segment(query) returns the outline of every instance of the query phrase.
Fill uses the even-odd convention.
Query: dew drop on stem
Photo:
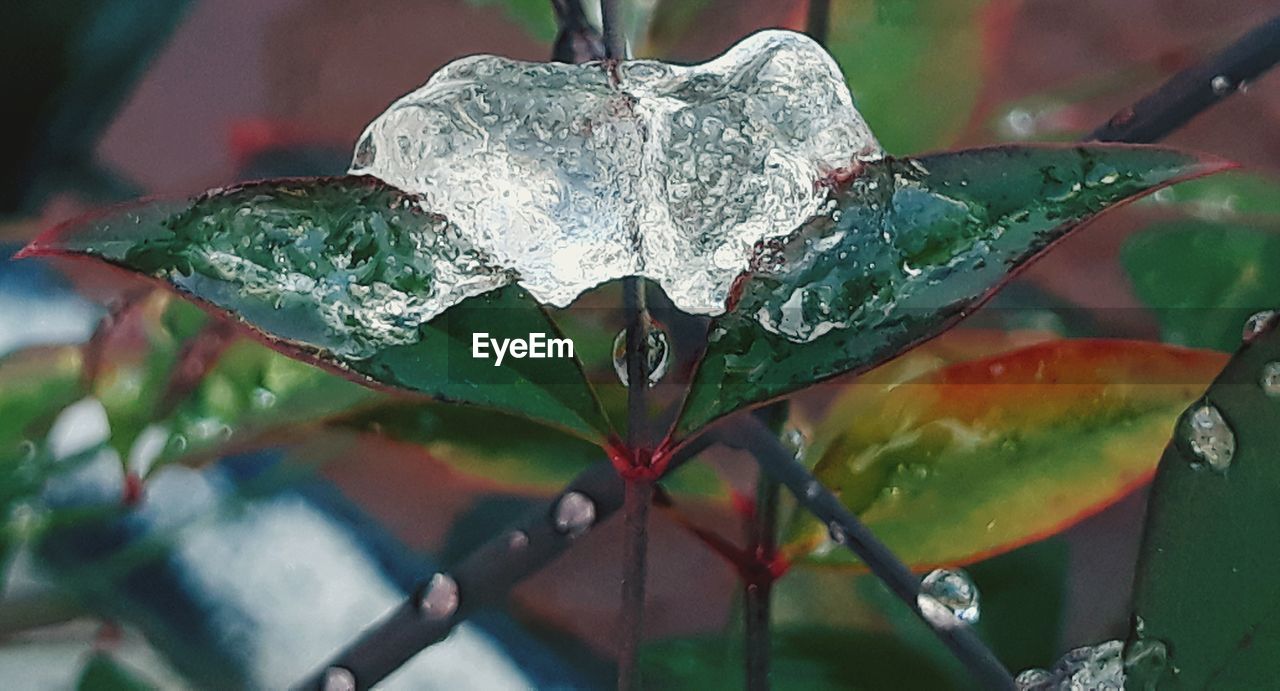
[[[554,526],[557,531],[571,538],[575,538],[587,532],[595,522],[596,516],[596,508],[594,503],[588,496],[576,491],[571,491],[564,494],[557,503],[552,516]]]
[[[1226,75],[1219,75],[1212,78],[1210,85],[1215,95],[1224,96],[1232,90],[1232,82]]]
[[[356,687],[356,682],[352,672],[344,668],[335,666],[327,668],[324,673],[322,685],[323,691],[355,691]]]
[[[438,620],[448,618],[456,612],[459,602],[459,593],[456,581],[446,573],[436,573],[431,579],[419,598],[419,610],[427,619]]]
[[[516,530],[511,532],[508,537],[508,546],[512,551],[521,550],[527,547],[529,543],[529,536],[523,531]]]
[[[921,581],[921,593],[945,607],[959,620],[969,624],[976,623],[980,618],[979,595],[977,587],[967,573],[959,569],[934,569]]]

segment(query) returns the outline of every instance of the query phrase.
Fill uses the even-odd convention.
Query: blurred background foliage
[[[6,574],[0,609],[0,674],[10,688],[164,688],[289,683],[368,623],[433,566],[447,565],[600,456],[591,445],[517,418],[376,394],[273,353],[187,306],[117,276],[77,266],[0,262],[0,543]],[[983,592],[982,634],[1011,669],[1048,665],[1067,648],[1124,635],[1146,489],[1176,414],[1206,383],[1225,358],[1199,352],[1199,369],[1166,398],[1142,399],[1162,416],[1142,435],[1104,411],[1046,407],[1017,431],[1015,443],[1109,449],[1113,464],[1031,455],[1039,463],[1011,480],[997,463],[972,470],[1000,480],[965,493],[891,456],[872,480],[840,477],[840,458],[906,439],[904,429],[857,429],[861,406],[882,407],[875,420],[894,420],[893,384],[935,387],[937,373],[982,357],[1013,364],[1023,348],[1065,337],[1133,338],[1223,352],[1235,351],[1247,315],[1272,306],[1280,284],[1280,80],[1274,73],[1181,130],[1168,143],[1239,160],[1245,170],[1171,188],[1094,223],[1020,278],[957,331],[871,374],[819,387],[796,400],[789,424],[813,438],[806,458],[869,497],[914,481],[942,502],[903,516],[898,546],[919,566],[964,561]],[[0,169],[0,254],[7,257],[40,228],[135,194],[182,195],[241,179],[341,173],[354,138],[369,119],[450,59],[479,51],[544,60],[556,27],[549,3],[536,0],[60,0],[8,3],[0,27],[10,151]],[[863,113],[890,153],[904,154],[1006,141],[1060,141],[1078,138],[1145,91],[1265,18],[1275,7],[1263,0],[834,0],[829,44]],[[516,590],[509,610],[483,614],[391,681],[405,686],[610,685],[618,532],[609,524]],[[856,565],[824,556],[822,535],[800,519],[788,524],[790,569],[775,590],[777,688],[930,688],[968,683],[936,641]],[[663,689],[738,686],[741,599],[733,570],[687,528],[692,525],[735,538],[744,530],[732,496],[751,494],[752,465],[733,453],[713,453],[665,482],[671,504],[655,518],[646,670]],[[806,3],[757,0],[648,0],[627,5],[634,54],[688,62],[709,58],[755,28],[804,26]],[[625,405],[608,360],[616,299],[608,286],[562,314],[609,406]],[[939,525],[960,516],[1014,527],[957,554],[932,547]],[[1048,529],[1011,496],[1032,482],[1073,497]],[[1083,431],[1067,429],[1063,415],[1095,415]],[[673,396],[688,369],[677,367],[663,384]],[[1098,360],[1084,358],[1070,372],[1096,371]],[[912,448],[927,456],[938,449],[927,438]],[[1113,358],[1156,356],[1125,350]]]

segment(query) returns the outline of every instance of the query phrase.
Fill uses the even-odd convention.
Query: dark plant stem
[[[803,507],[830,527],[835,540],[858,556],[881,581],[919,616],[966,667],[984,689],[1015,689],[1014,680],[996,657],[968,627],[953,618],[933,621],[922,611],[919,603],[920,581],[912,572],[821,484],[765,426],[752,416],[737,416],[726,426],[719,428],[717,436],[722,443],[746,450],[755,456],[763,472],[787,487]]]
[[[427,616],[418,606],[419,596],[431,580],[428,576],[405,603],[366,630],[360,637],[296,687],[300,689],[323,689],[324,671],[331,667],[341,667],[353,673],[357,689],[367,689],[380,681],[421,650],[445,638],[453,628],[476,610],[503,602],[512,587],[551,562],[569,548],[582,535],[557,528],[554,516],[560,498],[571,492],[578,492],[591,500],[595,511],[594,527],[616,513],[624,504],[625,484],[610,463],[600,462],[584,471],[570,483],[561,494],[531,511],[507,530],[493,537],[471,553],[449,573],[458,586],[458,609],[444,616]],[[672,471],[708,447],[713,441],[712,435],[705,434],[692,439],[676,452],[667,468]]]
[[[625,40],[622,32],[621,19],[619,13],[619,0],[601,0],[600,4],[603,39],[605,50],[605,57],[614,60],[621,60],[626,58],[625,49]]]
[[[767,691],[770,686],[769,676],[771,645],[770,621],[772,577],[765,577],[744,582],[746,673],[748,691]],[[751,524],[748,547],[758,564],[767,564],[772,562],[776,554],[777,509],[780,497],[780,484],[761,472],[758,482],[755,511]]]
[[[647,568],[647,528],[649,509],[653,498],[655,478],[647,472],[648,454],[642,451],[646,441],[648,370],[648,317],[644,282],[642,278],[630,277],[623,281],[623,306],[627,321],[626,332],[626,365],[628,384],[628,416],[627,447],[634,472],[625,477],[623,574],[621,584],[621,608],[619,622],[618,689],[626,691],[640,687],[638,652],[643,633],[643,617]]]
[[[807,12],[805,33],[819,43],[825,46],[829,31],[830,9],[830,0],[809,0]]]
[[[1149,143],[1158,141],[1241,88],[1247,82],[1255,79],[1280,61],[1280,16],[1276,16],[1253,29],[1228,47],[1201,63],[1176,74],[1156,90],[1133,105],[1118,112],[1105,124],[1085,139],[1107,142]]]
[[[558,30],[551,58],[554,62],[579,63],[602,59],[606,56],[602,36],[587,19],[581,0],[550,0],[557,18]]]

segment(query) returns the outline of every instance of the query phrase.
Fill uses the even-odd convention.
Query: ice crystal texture
[[[424,208],[443,215],[492,265],[514,279],[540,301],[564,307],[584,291],[611,279],[637,274],[657,281],[681,310],[705,314],[723,313],[731,284],[750,264],[759,242],[787,236],[821,209],[828,194],[817,182],[833,170],[849,167],[857,157],[879,157],[881,149],[855,108],[838,66],[817,44],[799,33],[767,30],[747,38],[714,61],[686,67],[645,60],[577,65],[521,62],[492,56],[467,57],[445,66],[422,87],[396,102],[369,126],[358,144],[351,172],[371,175],[421,198]],[[451,295],[477,294],[489,288],[487,281],[473,281]]]

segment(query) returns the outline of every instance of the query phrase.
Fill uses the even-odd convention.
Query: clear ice
[[[445,291],[455,302],[491,289],[496,268],[540,301],[564,307],[586,290],[613,279],[637,274],[655,280],[682,311],[712,315],[722,313],[734,278],[748,269],[758,242],[789,235],[821,209],[828,195],[816,182],[834,170],[850,166],[855,158],[882,156],[881,149],[856,109],[837,65],[818,44],[798,33],[773,30],[751,35],[718,58],[702,65],[680,66],[647,60],[577,65],[523,62],[485,55],[463,58],[440,69],[424,86],[400,99],[368,126],[358,145],[350,172],[371,175],[420,198],[424,209],[443,215],[489,263],[481,280],[458,275],[459,290]]]

